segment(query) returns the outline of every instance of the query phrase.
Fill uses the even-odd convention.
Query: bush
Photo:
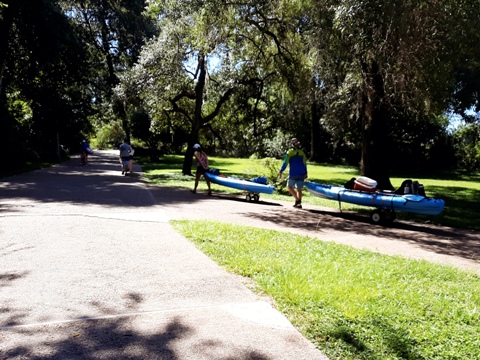
[[[111,148],[115,148],[122,143],[125,137],[125,133],[120,122],[118,121],[113,121],[101,128],[97,135],[97,139],[96,140],[98,148],[102,149]]]
[[[286,179],[278,179],[279,170],[282,162],[272,157],[268,157],[261,160],[261,165],[265,176],[267,177],[269,184],[273,184],[275,186],[275,190],[281,192],[285,188],[286,184]]]

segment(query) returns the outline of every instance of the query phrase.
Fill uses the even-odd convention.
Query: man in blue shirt
[[[304,180],[308,177],[307,170],[307,159],[305,153],[300,147],[300,142],[296,138],[292,138],[291,143],[291,148],[287,152],[285,156],[278,176],[281,178],[287,166],[290,166],[287,184],[287,188],[290,193],[295,199],[294,208],[302,208],[301,202],[302,198],[302,189],[304,185]],[[294,188],[294,187],[296,187],[296,192]]]

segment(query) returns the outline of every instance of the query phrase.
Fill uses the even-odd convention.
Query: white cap
[[[193,149],[199,149],[201,146],[197,143],[198,144],[194,144]]]

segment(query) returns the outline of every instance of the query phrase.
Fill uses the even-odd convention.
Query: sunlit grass
[[[459,174],[453,173],[442,174],[446,179],[440,179],[438,174],[432,174],[430,178],[424,175],[419,177],[409,174],[403,177],[397,175],[391,178],[393,187],[399,187],[405,178],[417,180],[425,186],[427,196],[444,199],[446,204],[444,211],[439,216],[426,216],[401,212],[397,213],[397,218],[421,222],[431,222],[442,225],[480,230],[480,226],[478,206],[480,202],[480,177],[476,174]],[[183,156],[175,155],[164,156],[158,163],[151,163],[147,161],[141,161],[145,180],[166,186],[189,188],[193,188],[194,178],[190,176],[184,176],[181,172],[183,161]],[[249,179],[258,176],[268,176],[270,171],[261,164],[263,160],[209,157],[211,167],[216,168],[226,175]],[[309,180],[316,182],[338,185],[342,185],[353,177],[359,177],[358,169],[352,167],[315,164],[308,163]],[[339,208],[338,202],[311,196],[305,189],[303,203],[335,209]],[[261,194],[263,200],[267,199],[286,201],[292,201],[291,197],[286,190],[269,195]],[[342,202],[341,209],[368,213],[373,209]],[[236,194],[242,194],[237,190],[213,184],[211,188],[215,191]],[[198,189],[204,192],[207,188],[202,178]],[[279,170],[282,161],[277,159],[276,164]]]
[[[260,290],[273,298],[279,310],[285,314],[297,328],[332,359],[480,359],[480,280],[478,276],[453,268],[420,261],[388,256],[303,236],[280,232],[214,222],[174,221],[174,227],[197,245],[197,247],[226,269],[254,280]]]

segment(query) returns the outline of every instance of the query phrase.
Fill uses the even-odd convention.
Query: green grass
[[[284,313],[298,329],[331,359],[480,359],[480,278],[473,274],[452,268],[421,261],[388,256],[303,236],[280,232],[214,222],[174,221],[174,227],[197,245],[199,249],[230,271],[252,279],[258,284],[258,289],[273,298],[279,310]]]
[[[480,230],[478,207],[480,200],[480,174],[467,174],[451,172],[446,174],[397,174],[390,179],[394,187],[399,187],[403,180],[408,179],[417,180],[424,185],[428,196],[445,200],[446,205],[444,210],[439,216],[427,216],[398,212],[398,219],[420,222],[430,222],[445,226]],[[145,180],[166,186],[193,188],[194,179],[189,176],[183,176],[181,172],[184,156],[170,155],[163,157],[159,163],[151,163],[144,159],[140,159],[143,168]],[[249,179],[260,175],[272,178],[272,170],[265,166],[262,160],[227,158],[209,157],[211,167],[216,168],[226,175]],[[308,164],[309,180],[321,183],[342,185],[351,178],[359,176],[358,170],[354,167],[313,164]],[[338,209],[338,202],[312,196],[305,190],[303,203],[308,204]],[[267,199],[291,201],[291,197],[285,189],[270,195],[261,195],[261,199]],[[373,208],[359,206],[342,202],[341,209],[369,213]],[[240,194],[238,190],[213,184],[211,189],[222,192]],[[206,185],[202,178],[198,190],[206,190]],[[281,161],[277,160],[274,165],[275,173],[280,167]]]

